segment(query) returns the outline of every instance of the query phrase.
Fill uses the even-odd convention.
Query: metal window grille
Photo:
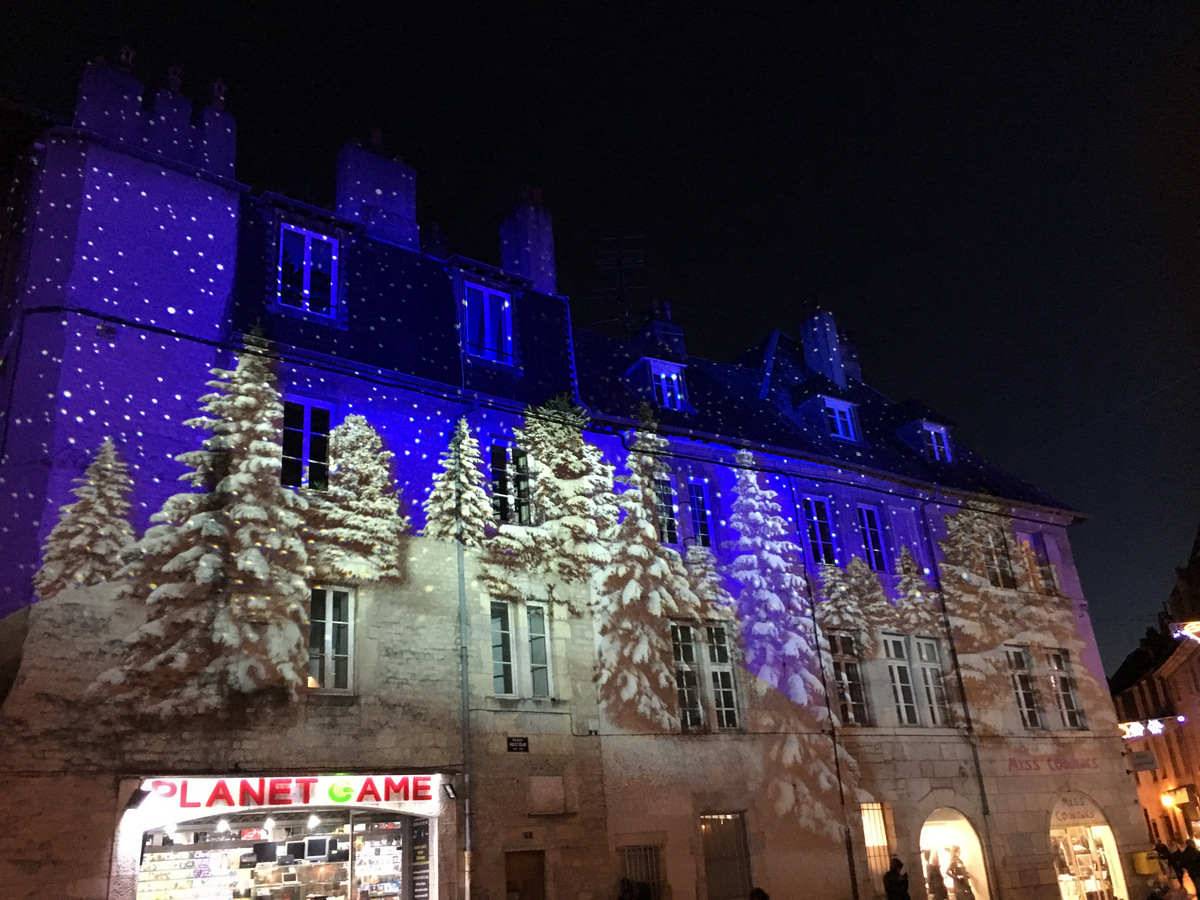
[[[1073,729],[1086,729],[1086,723],[1079,697],[1069,653],[1065,648],[1048,651],[1047,655],[1052,691],[1055,695],[1063,727]]]
[[[1005,650],[1008,663],[1011,682],[1023,725],[1027,728],[1040,729],[1044,727],[1034,686],[1028,649],[1023,647],[1009,647]]]
[[[1010,589],[1016,589],[1016,580],[1014,570],[1002,536],[994,533],[983,534],[983,554],[989,582],[994,586]]]
[[[331,413],[329,409],[293,401],[285,401],[282,441],[281,483],[286,486],[299,487],[304,486],[314,490],[324,490],[328,488],[329,458],[328,446],[331,421]]]
[[[903,725],[916,725],[920,723],[916,701],[916,695],[909,664],[906,643],[902,637],[885,637],[883,641],[893,700],[899,723]]]
[[[693,533],[697,545],[704,547],[711,547],[711,540],[710,513],[707,492],[707,487],[703,482],[690,481],[688,486],[690,513]]]
[[[751,888],[748,845],[743,814],[739,813],[702,815],[700,821],[705,864],[705,877],[707,889],[707,900],[744,900]]]
[[[656,477],[654,481],[659,540],[664,544],[678,544],[678,528],[675,509],[675,499],[673,487],[669,477]]]
[[[510,695],[514,693],[511,622],[508,604],[503,602],[492,602],[491,607],[492,658],[493,664],[493,692],[499,695]]]
[[[519,448],[503,444],[493,444],[490,449],[491,463],[491,482],[493,511],[499,521],[519,525],[532,525],[532,518],[530,474],[527,454]]]
[[[464,289],[465,349],[470,355],[511,365],[514,361],[511,299],[508,293],[467,282]]]
[[[531,692],[533,697],[550,697],[547,621],[547,607],[527,603],[529,661],[531,680]]]
[[[868,862],[872,877],[871,882],[875,897],[883,896],[882,878],[889,871],[891,854],[888,838],[888,817],[890,810],[883,803],[873,802],[861,804],[861,812]]]
[[[721,625],[706,625],[706,631],[711,682],[713,692],[712,697],[717,727],[721,729],[734,729],[738,727],[738,713],[732,663],[729,651],[727,629]]]
[[[869,723],[864,681],[862,677],[856,642],[853,635],[834,633],[830,637],[833,673],[837,691],[842,724],[847,725],[865,725]]]
[[[351,687],[351,663],[353,614],[353,594],[347,589],[318,587],[312,589],[310,601],[309,667],[308,687],[315,689],[333,691],[349,691]]]
[[[636,884],[645,884],[649,887],[651,900],[661,900],[665,893],[659,857],[659,849],[656,845],[624,847],[620,849],[622,877]]]
[[[810,551],[814,562],[832,565],[836,563],[836,558],[831,530],[828,503],[822,499],[805,497],[803,501]]]
[[[859,521],[867,557],[867,562],[872,570],[882,572],[886,571],[885,556],[879,523],[878,511],[874,507],[858,506]]]
[[[677,691],[681,725],[684,730],[695,730],[703,727],[703,713],[693,627],[672,622],[671,629]]]
[[[921,699],[931,725],[942,726],[949,724],[950,719],[941,661],[940,645],[937,641],[926,639],[916,639],[916,645]]]

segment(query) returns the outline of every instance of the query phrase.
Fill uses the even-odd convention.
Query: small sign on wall
[[[509,736],[507,739],[507,751],[511,753],[529,753],[529,748],[528,737],[522,736],[517,737]]]
[[[1129,755],[1131,766],[1134,772],[1149,771],[1153,771],[1159,768],[1157,759],[1153,750],[1132,751]]]

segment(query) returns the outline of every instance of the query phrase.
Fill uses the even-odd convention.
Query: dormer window
[[[688,409],[686,385],[684,378],[684,366],[656,359],[647,359],[656,403],[660,408],[683,411]]]
[[[335,317],[338,277],[338,242],[336,238],[284,222],[280,224],[278,270],[278,285],[279,301],[283,306],[326,317]]]
[[[922,434],[927,454],[932,459],[936,461],[947,462],[951,461],[950,445],[946,427],[928,422],[922,422]]]
[[[854,404],[828,397],[823,397],[824,409],[830,434],[834,437],[852,441],[858,440],[858,436],[854,412]]]
[[[468,355],[508,365],[515,364],[512,318],[512,299],[511,294],[467,280],[464,284],[463,313],[463,323],[465,331],[464,347]]]

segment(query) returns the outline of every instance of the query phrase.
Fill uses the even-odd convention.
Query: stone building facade
[[[218,95],[200,116],[171,88],[144,106],[140,82],[99,62],[87,68],[73,126],[50,129],[34,151],[16,274],[5,278],[0,483],[3,727],[0,731],[0,797],[15,827],[0,837],[0,876],[12,898],[367,897],[594,900],[631,888],[638,896],[729,900],[758,885],[779,896],[877,897],[892,854],[907,863],[915,898],[1130,898],[1137,890],[1130,856],[1146,844],[1066,531],[1076,513],[987,463],[954,438],[953,425],[919,404],[891,402],[864,382],[856,351],[827,311],[805,318],[795,337],[777,330],[732,364],[691,356],[681,328],[655,315],[636,336],[613,337],[574,328],[556,282],[550,214],[526,197],[502,226],[500,268],[421,245],[413,170],[373,148],[349,144],[339,157],[336,210],[251,191],[234,181],[234,126]],[[393,575],[307,576],[305,685],[226,690],[217,709],[148,711],[182,690],[191,650],[159,660],[140,707],[121,698],[133,646],[162,637],[162,598],[129,574],[152,554],[146,541],[127,548],[111,575],[40,596],[33,587],[74,488],[107,437],[129,464],[132,530],[182,527],[162,511],[186,467],[175,458],[199,448],[197,399],[227,390],[242,359],[269,357],[277,386],[249,385],[279,399],[272,473],[315,508],[331,487],[330,429],[362,415],[393,456],[389,467],[411,527]],[[480,444],[490,512],[481,544],[429,537],[426,504],[459,419]],[[256,598],[214,586],[201,608],[225,611]],[[538,426],[563,442],[528,452]],[[252,667],[262,653],[236,645],[226,654]],[[214,618],[193,633],[223,647]],[[266,613],[247,615],[249,631],[270,625]],[[214,583],[192,572],[186,590]]]

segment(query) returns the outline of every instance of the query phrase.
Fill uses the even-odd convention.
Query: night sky
[[[1073,545],[1107,670],[1114,670],[1165,601],[1200,525],[1200,8],[1195,3],[987,4],[436,3],[174,2],[98,4],[42,0],[8,9],[0,36],[0,97],[69,119],[83,63],[128,42],[139,52],[134,72],[157,90],[170,63],[184,66],[186,94],[200,98],[214,76],[226,80],[239,130],[239,178],[252,186],[331,206],[334,157],[341,144],[378,124],[388,149],[418,169],[418,218],[440,224],[457,253],[498,264],[498,223],[524,186],[538,186],[555,217],[560,290],[579,300],[594,290],[594,258],[604,238],[637,237],[651,293],[670,302],[694,354],[729,360],[776,326],[794,334],[806,308],[830,308],[858,340],[866,380],[895,400],[916,397],[957,423],[956,438],[1090,517],[1072,530]],[[577,312],[586,321],[602,312],[588,303]]]

